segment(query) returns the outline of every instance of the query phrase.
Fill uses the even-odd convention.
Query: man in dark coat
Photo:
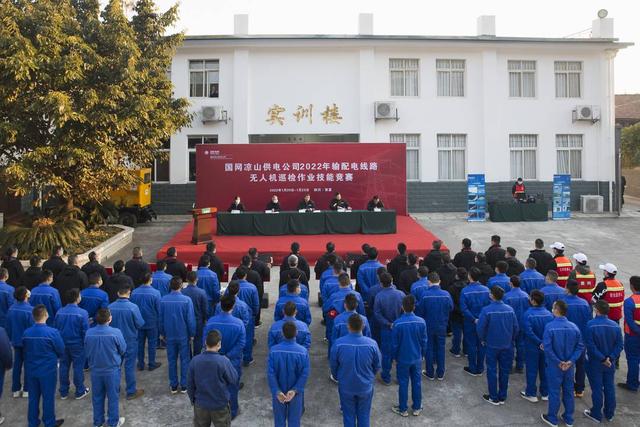
[[[442,241],[438,240],[434,240],[432,243],[432,249],[425,257],[422,263],[422,265],[426,266],[429,270],[429,272],[435,272],[443,264],[442,255],[441,249]]]
[[[298,266],[299,261],[296,255],[290,255],[288,260],[289,268],[283,271],[281,270],[280,274],[279,287],[280,287],[288,283],[291,278],[295,275],[295,278],[301,283],[308,286],[308,279],[305,273]]]
[[[394,283],[397,285],[400,279],[400,275],[405,268],[406,270],[409,266],[407,254],[407,247],[405,243],[401,242],[397,244],[397,250],[398,254],[387,264],[387,271],[392,275]],[[368,257],[365,253],[364,263],[368,258]]]
[[[54,247],[51,256],[42,266],[42,270],[50,270],[54,276],[54,280],[57,275],[68,265],[62,258],[64,252],[63,247],[58,245]]]
[[[452,263],[451,258],[449,253],[443,253],[442,257],[443,259],[443,265],[438,268],[437,272],[440,277],[440,285],[443,290],[449,291],[450,286],[452,285],[455,280],[456,274],[456,266]]]
[[[167,266],[166,273],[172,276],[177,276],[181,278],[186,283],[187,269],[184,263],[177,259],[177,249],[174,247],[170,247],[167,251],[167,256],[164,260]]]
[[[110,303],[118,299],[118,291],[122,285],[127,284],[133,288],[133,282],[131,278],[124,273],[124,261],[118,259],[113,265],[113,274],[109,278],[106,283],[103,284],[102,289],[108,294]]]
[[[474,264],[475,260],[476,252],[471,249],[472,241],[468,238],[464,238],[462,241],[462,247],[461,251],[456,254],[453,260],[453,264],[457,267],[462,267],[469,271]]]
[[[507,276],[512,277],[510,276],[518,275],[524,271],[524,266],[516,257],[517,252],[515,248],[511,247],[507,247],[506,252],[506,260],[508,267]]]
[[[68,258],[68,264],[65,268],[54,280],[53,287],[57,289],[62,299],[63,304],[65,304],[74,301],[66,301],[67,293],[70,290],[75,288],[82,290],[88,287],[88,279],[86,274],[82,271],[78,265],[78,259],[77,255],[70,255]]]
[[[500,246],[501,238],[497,235],[493,235],[491,238],[491,245],[485,253],[486,258],[486,262],[490,265],[494,270],[498,261],[504,261],[506,257],[506,251]]]
[[[124,272],[131,278],[133,282],[135,287],[139,286],[143,283],[143,279],[147,273],[151,273],[148,263],[143,260],[143,250],[139,247],[134,247],[133,249],[132,258],[126,262]]]
[[[42,283],[43,278],[42,274],[41,259],[39,256],[34,256],[30,258],[30,265],[27,269],[22,277],[21,284],[23,286],[30,290]]]
[[[543,240],[539,238],[535,240],[535,249],[530,251],[529,257],[536,260],[536,270],[541,274],[545,276],[551,267],[554,263],[554,259],[552,255],[544,249],[544,244]]]
[[[219,281],[222,281],[224,274],[224,265],[222,261],[216,254],[217,249],[215,242],[210,242],[206,244],[206,249],[203,255],[207,255],[209,257],[210,261],[209,269],[217,274]]]
[[[411,253],[407,256],[408,263],[407,267],[399,274],[399,279],[396,283],[396,287],[401,290],[407,295],[409,295],[411,291],[411,285],[419,280],[418,269],[418,258],[415,254]]]
[[[300,254],[300,244],[297,242],[293,242],[290,247],[291,251],[290,254],[284,257],[281,263],[280,270],[281,272],[289,268],[288,259],[290,255],[295,255],[298,259],[298,269],[304,272],[308,280],[310,277],[310,267],[308,262],[304,256]]]
[[[81,267],[81,270],[89,277],[92,273],[97,272],[101,277],[104,284],[108,280],[108,276],[104,267],[99,263],[97,255],[95,251],[89,252],[89,261]]]
[[[9,276],[7,280],[7,283],[15,288],[19,286],[21,282],[24,273],[24,269],[21,263],[17,258],[18,250],[16,246],[10,246],[7,250],[3,261],[0,267],[8,270]]]

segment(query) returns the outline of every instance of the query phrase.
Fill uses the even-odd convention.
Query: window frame
[[[436,136],[437,160],[437,164],[438,182],[459,182],[467,180],[468,158],[467,153],[467,146],[468,134],[462,133],[437,133]],[[461,178],[440,178],[440,152],[444,152],[446,151],[450,152],[457,151],[462,151],[464,156],[464,169]],[[448,147],[439,147],[439,138],[445,136],[449,138],[449,143],[451,143],[454,136],[460,136],[464,137],[464,148],[450,146]],[[451,166],[449,169],[452,170]]]
[[[170,139],[163,142],[163,147],[158,150],[160,152],[164,152],[169,153],[166,161],[168,168],[168,180],[158,180],[157,175],[158,167],[157,168],[158,161],[158,157],[154,158],[153,163],[151,167],[152,171],[152,178],[151,183],[169,183],[171,175],[171,143]]]
[[[186,160],[187,182],[192,183],[196,182],[195,180],[191,180],[191,174],[190,161],[191,153],[196,153],[196,149],[197,145],[204,144],[219,144],[219,134],[196,134],[194,135],[187,135],[187,142],[186,147],[187,153]],[[189,148],[189,139],[199,138],[201,142],[194,144],[193,148]],[[205,138],[215,138],[215,142],[204,142]],[[194,166],[195,169],[195,163]]]
[[[556,99],[582,99],[584,95],[584,61],[576,60],[554,60],[554,94]],[[570,74],[579,74],[579,92],[578,96],[569,96],[569,78],[568,78]],[[557,77],[558,74],[566,74],[566,85],[565,90],[566,96],[558,96]],[[570,63],[580,64],[580,71],[570,70],[568,69]],[[565,63],[565,70],[557,70],[556,68],[559,63]]]
[[[539,169],[538,155],[539,141],[539,135],[531,133],[515,133],[513,134],[509,134],[509,147],[510,179],[514,180],[518,178],[518,176],[514,176],[513,172],[511,169],[511,153],[515,151],[533,151],[535,154],[535,176],[534,178],[523,176],[521,177],[525,180],[534,181],[538,181],[540,176]],[[511,147],[512,137],[517,137],[515,136],[522,138],[526,136],[535,136],[535,144],[536,144],[534,148],[528,147]],[[522,163],[521,167],[524,173],[524,154],[522,157]],[[521,140],[521,144],[525,141]]]
[[[420,72],[420,58],[405,58],[389,57],[389,93],[391,98],[419,98],[420,96],[421,83]],[[406,86],[407,77],[406,75],[407,71],[414,71],[406,67],[399,69],[392,68],[392,61],[398,61],[396,60],[409,61],[416,61],[416,95],[410,95],[406,94]],[[394,95],[392,92],[393,88],[392,79],[392,72],[399,72],[400,70],[403,74],[403,82],[404,94],[400,95]]]
[[[560,151],[565,151],[569,152],[569,174],[572,180],[584,180],[584,157],[585,155],[584,150],[585,146],[584,141],[584,134],[575,134],[565,133],[563,134],[556,134],[555,144],[556,152],[556,173],[561,174],[558,167],[558,155]],[[572,151],[580,151],[580,177],[574,177],[573,171],[571,169],[571,164],[570,157]],[[580,137],[580,147],[571,147],[570,137]],[[567,147],[558,147],[558,141],[559,137],[567,137]]]
[[[212,59],[189,59],[188,64],[187,71],[189,98],[212,99],[219,99],[220,95],[220,60],[216,58]],[[202,96],[196,95],[192,95],[191,88],[192,90],[192,85],[191,74],[194,72],[201,72],[203,76],[202,78],[203,92]],[[216,96],[209,96],[209,85],[207,81],[207,73],[213,71],[217,71],[218,75],[218,81],[217,83],[218,87]],[[198,63],[202,63],[202,70],[191,70],[191,63]],[[207,69],[207,62],[217,62],[217,70],[213,69]]]
[[[435,62],[436,78],[436,96],[440,98],[463,98],[467,96],[468,87],[467,86],[467,60],[463,58],[436,58]],[[451,83],[451,74],[454,70],[451,66],[451,61],[462,61],[463,65],[462,72],[462,95],[452,95],[450,89],[450,93],[441,95],[439,92],[439,81],[438,77],[441,72],[449,74],[449,80]],[[438,69],[438,61],[449,61],[449,67],[446,69]],[[451,89],[451,84],[449,86]]]
[[[538,79],[537,81],[538,73],[537,74],[538,68],[537,60],[525,59],[507,59],[507,80],[509,95],[509,99],[537,99],[538,95]],[[533,85],[534,95],[532,96],[523,96],[523,74],[525,73],[533,74],[533,78],[534,86]],[[511,90],[511,73],[517,73],[520,83],[520,95],[512,95]],[[534,67],[533,70],[526,70],[521,66],[526,62],[533,63]],[[511,63],[516,63],[516,62],[520,63],[520,67],[518,70],[514,70],[510,69]]]
[[[389,135],[389,139],[391,143],[405,143],[405,159],[406,157],[406,151],[417,151],[418,166],[417,171],[417,178],[411,178],[406,177],[406,182],[421,182],[422,171],[421,150],[421,134],[417,133],[393,133]],[[409,147],[407,144],[407,136],[413,136],[417,137],[418,147]]]

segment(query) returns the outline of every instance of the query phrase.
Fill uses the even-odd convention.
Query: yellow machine
[[[128,190],[120,190],[112,192],[110,198],[118,209],[120,223],[127,226],[134,226],[138,223],[143,223],[157,218],[156,214],[151,207],[151,168],[143,168],[138,171],[141,182]]]

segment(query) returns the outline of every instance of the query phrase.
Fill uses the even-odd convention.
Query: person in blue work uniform
[[[414,296],[417,302],[421,301],[422,293],[428,289],[429,284],[428,277],[429,271],[427,267],[422,266],[418,268],[418,275],[419,279],[411,285],[410,294]]]
[[[310,325],[312,320],[311,311],[308,303],[304,298],[300,297],[300,285],[297,280],[291,279],[287,284],[287,294],[279,298],[276,304],[274,314],[274,321],[282,320],[284,316],[283,309],[285,304],[290,301],[293,301],[297,308],[296,318],[304,322],[308,325]]]
[[[126,400],[132,400],[144,395],[144,390],[136,388],[136,362],[138,350],[138,339],[139,331],[144,325],[144,320],[137,305],[130,301],[132,286],[127,283],[120,286],[118,293],[118,299],[109,305],[109,309],[112,317],[111,325],[121,331],[127,344],[126,353],[124,360],[124,364],[126,387]]]
[[[365,300],[367,299],[369,289],[378,284],[378,269],[383,266],[378,260],[378,252],[376,247],[370,247],[367,252],[368,260],[359,266],[357,276],[357,282],[359,286],[359,290]]]
[[[159,260],[156,264],[156,271],[152,275],[152,287],[159,291],[162,297],[166,295],[170,292],[170,283],[173,276],[172,276],[166,272],[167,265],[165,261]]]
[[[214,313],[215,306],[216,306],[220,299],[220,294],[221,288],[219,279],[216,273],[210,269],[211,264],[211,260],[208,255],[204,255],[199,258],[197,273],[197,281],[196,286],[205,292],[208,302],[207,307],[206,318],[211,317]],[[200,341],[202,341],[202,337],[200,337]]]
[[[540,415],[543,422],[553,427],[558,426],[558,412],[560,408],[561,398],[564,405],[564,412],[561,420],[568,425],[573,425],[574,405],[574,368],[576,361],[585,349],[579,328],[566,318],[567,310],[567,303],[561,299],[553,303],[553,311],[554,319],[546,325],[543,338],[543,345],[546,361],[546,373],[549,389],[548,412]]]
[[[367,297],[364,299],[365,303],[365,313],[368,319],[371,329],[372,338],[377,342],[379,346],[381,345],[380,336],[380,332],[379,328],[376,323],[374,317],[374,304],[376,295],[382,290],[382,286],[379,279],[381,274],[389,272],[384,266],[378,268],[377,273],[377,284],[370,288],[368,292]],[[392,284],[392,288],[396,286]]]
[[[319,275],[319,289],[322,291],[326,282],[330,277],[334,275],[334,267],[337,263],[338,268],[341,270],[343,269],[344,265],[342,261],[334,251],[326,256],[325,266],[323,270]]]
[[[98,309],[108,307],[109,303],[109,298],[107,293],[100,288],[103,284],[101,275],[98,271],[88,274],[88,287],[80,291],[81,299],[79,307],[87,311],[89,318],[90,327],[95,324],[95,319],[94,319]]]
[[[442,290],[440,286],[440,277],[435,271],[428,274],[429,288],[423,292],[421,300],[417,301],[417,307],[416,311],[421,318],[425,321],[428,338],[425,356],[425,369],[422,374],[429,380],[444,380],[445,372],[445,347],[447,332],[447,324],[451,313],[453,309],[453,301],[449,292]],[[433,370],[435,364],[438,368]]]
[[[334,343],[339,338],[348,334],[348,318],[353,314],[358,314],[362,318],[364,326],[363,329],[363,336],[371,338],[371,330],[367,317],[357,312],[359,301],[355,294],[350,293],[345,296],[343,304],[345,310],[335,318],[333,322],[333,326],[330,343]]]
[[[89,320],[87,311],[78,306],[81,299],[80,292],[76,287],[67,291],[66,300],[67,304],[58,311],[54,323],[54,327],[59,330],[65,345],[64,355],[60,360],[59,366],[60,394],[62,400],[67,399],[70,387],[69,376],[71,365],[73,365],[73,378],[75,389],[75,399],[79,400],[85,397],[89,394],[89,389],[84,384],[84,370],[86,357],[84,345],[84,338],[86,333],[89,328]]]
[[[35,324],[23,332],[23,345],[25,357],[25,375],[27,387],[29,391],[28,418],[28,427],[37,427],[41,424],[39,406],[42,399],[42,422],[45,427],[58,427],[64,423],[64,419],[55,420],[55,397],[57,377],[57,368],[58,360],[63,357],[65,349],[63,339],[57,329],[47,326],[48,310],[43,304],[39,304],[34,307],[32,312]]]
[[[511,282],[511,290],[505,293],[503,299],[504,303],[510,306],[515,312],[518,323],[518,334],[515,341],[515,348],[516,352],[515,361],[515,367],[514,372],[518,374],[524,373],[525,348],[524,314],[530,307],[528,294],[523,291],[520,286],[521,282],[518,276],[513,276],[510,278]]]
[[[196,286],[199,279],[199,272],[191,271],[187,273],[187,286],[182,289],[182,293],[190,298],[192,302],[195,316],[195,334],[191,348],[191,355],[198,355],[203,349],[202,343],[203,341],[203,332],[204,326],[210,316],[209,314],[213,315],[215,308],[211,306],[207,298],[207,293],[203,290]]]
[[[304,410],[304,392],[310,369],[310,362],[308,350],[304,347],[296,343],[295,339],[297,334],[296,324],[287,320],[282,327],[283,341],[270,348],[268,359],[267,378],[272,397],[272,403],[275,427],[299,427]]]
[[[163,297],[160,302],[159,323],[160,334],[165,338],[167,349],[168,368],[170,388],[172,394],[187,392],[187,375],[190,358],[190,340],[194,337],[196,330],[196,320],[192,300],[181,292],[182,286],[182,279],[177,276],[173,276],[170,286],[171,292]],[[177,363],[180,357],[180,380],[178,380]],[[202,347],[202,340],[198,345]]]
[[[545,276],[537,271],[537,263],[536,259],[532,258],[528,258],[525,262],[525,270],[519,275],[520,281],[520,288],[529,295],[534,289],[541,290],[545,285]]]
[[[505,293],[509,291],[511,287],[510,280],[506,273],[508,269],[508,264],[504,261],[498,261],[494,270],[496,274],[488,279],[487,286],[490,289],[496,285],[501,287]]]
[[[42,304],[47,308],[48,316],[47,325],[52,327],[56,312],[62,307],[60,295],[57,289],[51,286],[53,279],[53,273],[49,270],[43,270],[42,275],[42,281],[39,285],[32,289],[29,301],[33,307]]]
[[[105,422],[105,400],[108,400],[107,411],[107,427],[119,427],[124,424],[125,418],[119,416],[119,403],[121,368],[122,362],[126,354],[126,342],[122,332],[118,329],[110,326],[112,318],[109,308],[99,308],[95,316],[95,326],[87,331],[84,344],[91,373],[91,382],[93,389],[92,401],[93,411],[93,426],[103,426]]]
[[[195,356],[190,363],[187,379],[187,390],[190,401],[194,408],[194,427],[208,427],[212,424],[216,427],[227,427],[231,425],[230,397],[229,388],[238,382],[238,375],[229,359],[220,353],[222,345],[222,337],[220,331],[214,329],[209,331],[204,339],[205,349],[201,354]]]
[[[463,368],[465,372],[472,376],[478,376],[482,375],[484,369],[485,349],[480,340],[476,328],[476,324],[482,308],[490,304],[490,292],[488,288],[480,283],[479,281],[483,274],[477,267],[472,267],[469,273],[469,277],[470,283],[461,291],[460,298],[460,307],[464,317],[464,332],[463,339],[467,350],[468,360],[468,366]]]
[[[616,384],[621,388],[633,392],[637,392],[640,387],[639,377],[640,379],[640,276],[632,276],[630,279],[631,296],[624,300],[623,306],[624,322],[624,349],[628,368],[626,381]]]
[[[240,290],[239,281],[237,280],[232,280],[227,287],[225,294],[231,295],[236,297],[234,307],[232,313],[233,316],[241,320],[245,326],[245,335],[246,333],[245,347],[242,354],[247,354],[247,346],[253,346],[253,339],[255,331],[255,327],[252,321],[253,317],[251,309],[246,303],[237,297]],[[216,306],[214,314],[215,315],[222,313],[220,301]]]
[[[375,378],[381,367],[381,355],[377,343],[373,340],[362,335],[363,323],[361,316],[354,314],[349,317],[348,324],[349,334],[338,339],[334,344],[331,350],[330,362],[331,374],[338,382],[338,388],[343,419],[344,427],[369,427],[371,406],[373,398]]]
[[[241,320],[233,316],[232,314],[237,297],[227,294],[221,297],[220,306],[221,312],[209,319],[204,330],[204,336],[207,337],[209,332],[215,329],[219,331],[222,336],[222,345],[218,353],[226,356],[231,362],[237,373],[237,381],[229,385],[231,416],[233,420],[239,413],[238,398],[238,394],[241,384],[243,350],[245,346],[246,337],[245,326]]]
[[[300,297],[304,298],[308,303],[309,299],[309,290],[308,286],[301,282],[300,281],[302,273],[296,269],[294,270],[288,270],[286,271],[288,279],[286,283],[285,283],[279,287],[279,297],[286,295],[287,291],[287,285],[288,281],[293,280],[297,280],[300,284]]]
[[[402,309],[402,301],[405,295],[402,291],[392,288],[392,276],[388,273],[383,273],[380,277],[380,281],[383,289],[376,295],[374,303],[374,319],[380,329],[381,339],[382,368],[381,375],[381,380],[384,385],[391,385],[391,376],[390,372],[392,367],[393,353],[392,330],[393,322],[401,315]]]
[[[12,391],[13,398],[23,397],[28,398],[28,390],[26,387],[26,381],[22,382],[24,358],[23,339],[23,332],[34,324],[32,313],[32,307],[29,303],[30,292],[26,287],[22,286],[16,289],[14,294],[16,301],[9,310],[7,317],[7,322],[6,331],[13,347]]]
[[[332,274],[327,277],[320,289],[322,301],[327,301],[331,298],[332,294],[336,292],[339,288],[339,276],[345,272],[342,270],[342,266],[340,263],[336,263],[328,270],[332,270]]]
[[[254,363],[253,354],[253,345],[255,325],[260,312],[260,301],[257,286],[247,280],[248,268],[244,266],[240,266],[236,270],[235,274],[239,283],[239,291],[237,297],[248,305],[251,310],[252,319],[247,329],[251,328],[251,332],[247,334],[247,342],[244,350],[243,359],[243,365],[248,366]]]
[[[341,273],[339,277],[339,286],[338,290],[334,292],[329,300],[323,302],[322,310],[325,321],[325,338],[329,343],[329,351],[331,344],[331,338],[335,319],[344,309],[344,300],[347,295],[354,295],[358,302],[357,310],[359,314],[365,315],[365,310],[363,301],[361,295],[351,287],[349,275],[345,273]]]
[[[488,393],[483,395],[483,399],[489,403],[495,405],[505,404],[507,396],[509,375],[512,367],[514,356],[514,344],[519,331],[517,318],[513,308],[503,302],[504,290],[499,286],[493,286],[490,291],[490,295],[492,302],[481,310],[476,327],[479,339],[486,348],[486,362]]]
[[[580,287],[576,280],[568,279],[565,290],[566,294],[561,299],[567,303],[567,319],[578,327],[583,338],[586,331],[587,323],[593,318],[591,306],[582,298],[578,296]],[[576,398],[582,398],[584,394],[585,384],[585,362],[586,348],[575,363],[575,378],[574,393]]]
[[[393,357],[397,364],[397,376],[399,384],[399,405],[391,407],[393,412],[403,417],[408,417],[408,395],[409,381],[411,381],[412,411],[412,416],[419,416],[422,412],[421,369],[422,359],[427,351],[427,328],[424,320],[420,317],[415,315],[416,302],[413,294],[403,297],[402,306],[402,315],[394,321],[392,331]]]
[[[565,290],[557,284],[558,274],[555,270],[548,270],[545,280],[545,286],[540,289],[544,296],[545,302],[545,306],[547,310],[552,311],[554,302],[559,299],[566,295]]]
[[[311,334],[306,323],[296,319],[297,308],[293,301],[288,301],[284,306],[283,310],[284,316],[281,320],[274,322],[271,327],[268,334],[268,347],[270,348],[277,344],[279,344],[285,340],[284,336],[282,332],[283,325],[287,322],[291,322],[295,325],[297,333],[296,338],[296,342],[309,350],[311,343]]]
[[[538,402],[538,389],[536,386],[536,380],[539,376],[539,390],[542,400],[548,400],[548,384],[546,375],[545,356],[543,346],[543,335],[546,324],[553,320],[553,315],[548,311],[544,305],[544,295],[539,289],[532,289],[529,300],[531,306],[525,313],[523,317],[523,326],[525,333],[525,354],[526,376],[526,389],[520,392],[520,396],[526,400],[534,403]]]
[[[450,318],[450,322],[452,335],[451,346],[449,350],[453,357],[458,358],[462,357],[462,354],[467,354],[466,345],[463,344],[464,315],[460,307],[460,297],[462,290],[469,284],[469,275],[467,269],[464,267],[458,267],[456,270],[456,275],[454,281],[448,290],[451,296],[453,303],[453,309]]]
[[[142,372],[145,368],[145,345],[147,346],[148,360],[147,366],[149,371],[153,371],[161,366],[161,363],[156,361],[156,351],[158,346],[160,306],[161,296],[160,292],[152,287],[152,273],[144,273],[141,278],[141,285],[132,291],[130,300],[137,306],[144,321],[144,325],[140,328],[138,333],[137,362],[137,369]]]
[[[9,271],[5,268],[0,268],[0,327],[6,328],[6,319],[9,309],[15,302],[14,294],[15,288],[7,283],[6,281],[9,277]]]
[[[588,322],[585,329],[584,340],[587,352],[586,370],[592,392],[592,405],[590,409],[586,409],[582,412],[586,417],[598,423],[602,421],[603,416],[609,423],[613,420],[616,407],[616,400],[614,380],[615,376],[615,363],[623,348],[623,338],[618,324],[608,318],[609,304],[603,300],[598,300],[595,305],[596,317]]]
[[[0,328],[0,399],[2,396],[2,390],[4,385],[4,381],[5,371],[10,370],[13,364],[12,352],[11,347],[12,346],[9,338],[4,328]],[[4,423],[5,419],[0,412],[0,424]]]

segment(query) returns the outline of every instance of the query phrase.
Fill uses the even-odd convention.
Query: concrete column
[[[480,166],[479,170],[469,170],[469,173],[485,173],[487,182],[492,182],[508,180],[508,167],[509,163],[508,150],[501,149],[509,144],[504,141],[504,135],[500,134],[499,118],[496,106],[498,105],[497,94],[497,51],[487,49],[482,52],[482,94],[482,132],[479,140],[474,141],[472,136],[469,145],[474,148],[468,149],[469,158],[477,157],[475,164]],[[507,152],[502,158],[496,158],[497,153]],[[505,167],[491,167],[496,164],[507,165],[505,173]],[[477,147],[479,143],[481,148]]]
[[[232,110],[230,114],[232,129],[232,143],[249,143],[249,110],[249,51],[246,49],[238,49],[234,51],[233,60],[233,68],[234,72],[233,81]]]
[[[361,142],[375,142],[376,135],[375,130],[375,123],[373,113],[375,99],[374,90],[375,79],[374,74],[375,57],[373,48],[364,48],[359,50],[359,130]]]

